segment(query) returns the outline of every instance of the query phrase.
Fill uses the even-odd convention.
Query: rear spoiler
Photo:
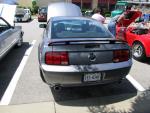
[[[57,45],[63,45],[78,44],[84,44],[82,43],[86,44],[84,43],[88,44],[103,43],[115,44],[116,43],[127,43],[127,42],[123,40],[109,39],[110,40],[106,39],[102,39],[104,40],[98,39],[93,39],[89,40],[91,39],[85,40],[86,39],[82,40],[60,40],[62,39],[53,41],[51,40],[48,45],[48,46]]]

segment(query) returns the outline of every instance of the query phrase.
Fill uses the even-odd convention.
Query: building
[[[51,3],[58,2],[66,2],[68,0],[35,0],[37,1],[37,5],[40,6],[45,6]]]
[[[104,6],[105,8],[108,7],[108,9],[112,6],[114,6],[116,4],[117,0],[72,0],[72,3],[74,3],[81,7],[83,9],[92,9],[98,6],[99,7],[103,8]]]
[[[50,3],[57,2],[71,2],[78,5],[79,6],[83,9],[92,9],[98,6],[99,7],[103,7],[101,8],[105,7],[105,8],[107,7],[108,9],[115,5],[115,4],[117,0],[35,0],[37,1],[37,5],[41,7],[42,6],[46,6]],[[19,5],[24,6],[32,6],[32,0],[18,0]]]
[[[37,5],[41,7],[42,6],[46,6],[50,3],[57,2],[64,2],[69,0],[35,0],[37,1]],[[17,0],[17,1],[20,6],[31,7],[32,5],[32,0]]]

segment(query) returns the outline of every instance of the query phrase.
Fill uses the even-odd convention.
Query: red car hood
[[[117,26],[120,27],[127,27],[139,17],[143,14],[139,11],[128,11],[126,15],[127,16],[122,17],[120,20],[119,22],[118,20]]]

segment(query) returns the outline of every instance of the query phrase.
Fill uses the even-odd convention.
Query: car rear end
[[[39,7],[38,16],[38,22],[46,22],[47,20],[47,7],[41,7],[40,9]]]
[[[22,8],[18,8],[16,11],[15,18],[16,23],[17,22],[27,21],[31,18],[30,17],[29,13],[26,13],[26,10]]]
[[[47,14],[45,13],[39,13],[38,16],[38,22],[46,22],[47,20]]]
[[[53,86],[57,85],[66,86],[79,86],[86,85],[101,84],[105,84],[122,80],[129,72],[130,69],[132,64],[129,46],[124,42],[116,41],[109,32],[105,29],[103,25],[101,25],[102,31],[96,31],[99,32],[104,33],[102,37],[99,37],[99,33],[97,34],[93,32],[87,32],[91,30],[84,31],[83,32],[83,28],[85,30],[86,26],[84,25],[84,28],[80,26],[81,24],[78,23],[79,17],[70,28],[70,24],[68,20],[64,22],[66,25],[65,30],[69,30],[67,32],[65,31],[61,34],[52,35],[51,40],[48,40],[46,37],[45,40],[41,45],[39,49],[40,55],[39,53],[40,59],[40,67],[42,74],[41,76],[46,83]],[[70,31],[74,33],[69,36],[69,35],[68,35]],[[88,37],[86,32],[90,33]],[[76,34],[80,34],[79,38]],[[92,26],[87,27],[90,28],[94,26]],[[54,25],[56,28],[55,24],[51,24]],[[95,22],[97,21],[91,20]],[[52,29],[54,30],[53,26]],[[84,34],[85,36],[82,35]]]

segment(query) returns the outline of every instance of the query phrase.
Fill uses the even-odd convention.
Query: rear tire
[[[43,75],[42,71],[39,66],[40,74],[41,78],[44,83],[46,83],[46,81],[43,76]]]
[[[137,59],[137,60],[141,61],[145,60],[146,57],[145,50],[144,46],[139,42],[135,42],[132,47],[132,52],[133,58]]]
[[[59,85],[53,85],[55,86],[51,86],[51,90],[53,90],[53,92],[61,92],[62,91],[62,87]]]
[[[23,33],[20,34],[20,39],[18,41],[16,45],[17,47],[21,47],[23,43]]]

